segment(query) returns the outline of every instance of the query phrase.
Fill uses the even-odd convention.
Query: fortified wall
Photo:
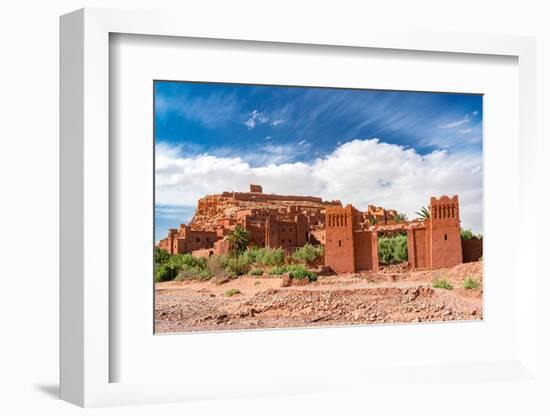
[[[229,253],[228,234],[239,225],[249,232],[252,245],[259,247],[282,248],[289,252],[308,243],[325,245],[325,265],[337,273],[352,273],[358,271],[379,269],[378,250],[378,236],[387,234],[407,233],[408,264],[411,269],[430,269],[447,268],[466,261],[477,261],[482,255],[482,240],[462,241],[460,233],[460,217],[458,196],[431,197],[429,204],[429,218],[411,221],[399,221],[397,211],[371,205],[363,212],[350,205],[343,207],[340,201],[324,201],[318,197],[264,194],[261,185],[250,185],[250,192],[226,192],[216,195],[210,195],[200,199],[195,215],[189,225],[181,224],[178,229],[170,229],[167,236],[159,242],[158,246],[172,254],[187,253],[202,257]]]

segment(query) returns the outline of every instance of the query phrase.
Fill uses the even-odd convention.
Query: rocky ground
[[[378,272],[369,272],[346,275],[319,277],[317,282],[309,283],[293,282],[289,287],[282,277],[261,277],[245,276],[222,283],[190,281],[157,283],[155,293],[155,305],[156,333],[173,332],[317,326],[447,321],[460,320],[479,320],[483,318],[482,303],[482,289],[462,289],[463,278],[470,277],[482,283],[482,262],[474,262],[435,271],[408,271],[405,265],[395,265],[384,268]],[[453,286],[452,290],[433,288],[431,284],[434,277],[447,279]],[[228,297],[226,291],[236,288],[240,293]]]

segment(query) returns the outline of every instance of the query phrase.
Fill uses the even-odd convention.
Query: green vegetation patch
[[[241,294],[241,291],[238,289],[231,288],[233,289],[229,289],[223,293],[227,297],[231,297],[238,294]]]
[[[432,281],[432,287],[437,288],[445,289],[447,290],[451,290],[454,288],[453,287],[448,280],[444,277],[435,277]]]
[[[463,281],[462,285],[464,289],[478,289],[480,286],[480,282],[470,277],[466,277]]]
[[[324,247],[321,245],[312,245],[307,243],[302,247],[297,249],[292,255],[292,259],[298,262],[306,264],[313,262],[322,256],[324,252]]]
[[[407,236],[402,234],[398,234],[396,235],[379,237],[378,242],[378,254],[380,263],[385,264],[394,264],[406,261],[408,260],[407,240]]]

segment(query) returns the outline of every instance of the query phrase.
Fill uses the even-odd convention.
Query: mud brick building
[[[239,225],[249,232],[251,244],[258,247],[282,248],[289,253],[307,243],[325,245],[325,265],[337,273],[349,273],[366,270],[378,271],[378,237],[386,234],[407,233],[408,264],[411,269],[434,269],[450,267],[462,262],[478,260],[482,254],[482,240],[461,240],[458,196],[431,198],[429,205],[430,217],[423,220],[399,221],[396,210],[369,205],[366,211],[360,211],[351,205],[343,206],[340,201],[324,201],[319,197],[264,194],[261,185],[250,185],[250,192],[224,192],[220,194],[207,196],[199,200],[195,215],[189,225],[181,224],[178,229],[170,229],[167,236],[157,244],[171,254],[190,253],[198,257],[206,257],[228,253],[230,248],[227,235]]]
[[[216,231],[200,231],[192,230],[191,227],[182,223],[178,229],[169,229],[167,237],[159,242],[158,247],[167,251],[171,254],[188,253],[198,250],[212,247],[218,238]]]
[[[348,273],[364,270],[378,270],[378,236],[384,234],[407,233],[408,262],[411,269],[434,269],[450,267],[463,262],[462,241],[460,233],[459,206],[457,195],[451,198],[444,196],[439,198],[432,197],[430,201],[430,218],[420,221],[405,221],[398,223],[392,220],[370,226],[364,221],[365,215],[350,205],[343,207],[331,207],[326,209],[325,254],[325,265],[331,268],[338,273]]]

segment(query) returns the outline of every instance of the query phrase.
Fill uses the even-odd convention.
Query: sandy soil
[[[474,262],[435,271],[408,271],[403,264],[387,267],[376,273],[370,272],[346,275],[319,277],[317,282],[282,287],[282,277],[260,277],[244,276],[221,284],[193,281],[157,283],[155,293],[156,333],[175,332],[290,327],[444,321],[455,320],[482,320],[482,289],[461,289],[462,282],[465,277],[471,277],[482,282],[482,262]],[[431,288],[433,277],[444,277],[454,286],[453,290]],[[230,289],[238,289],[241,293],[229,297],[224,294]]]

